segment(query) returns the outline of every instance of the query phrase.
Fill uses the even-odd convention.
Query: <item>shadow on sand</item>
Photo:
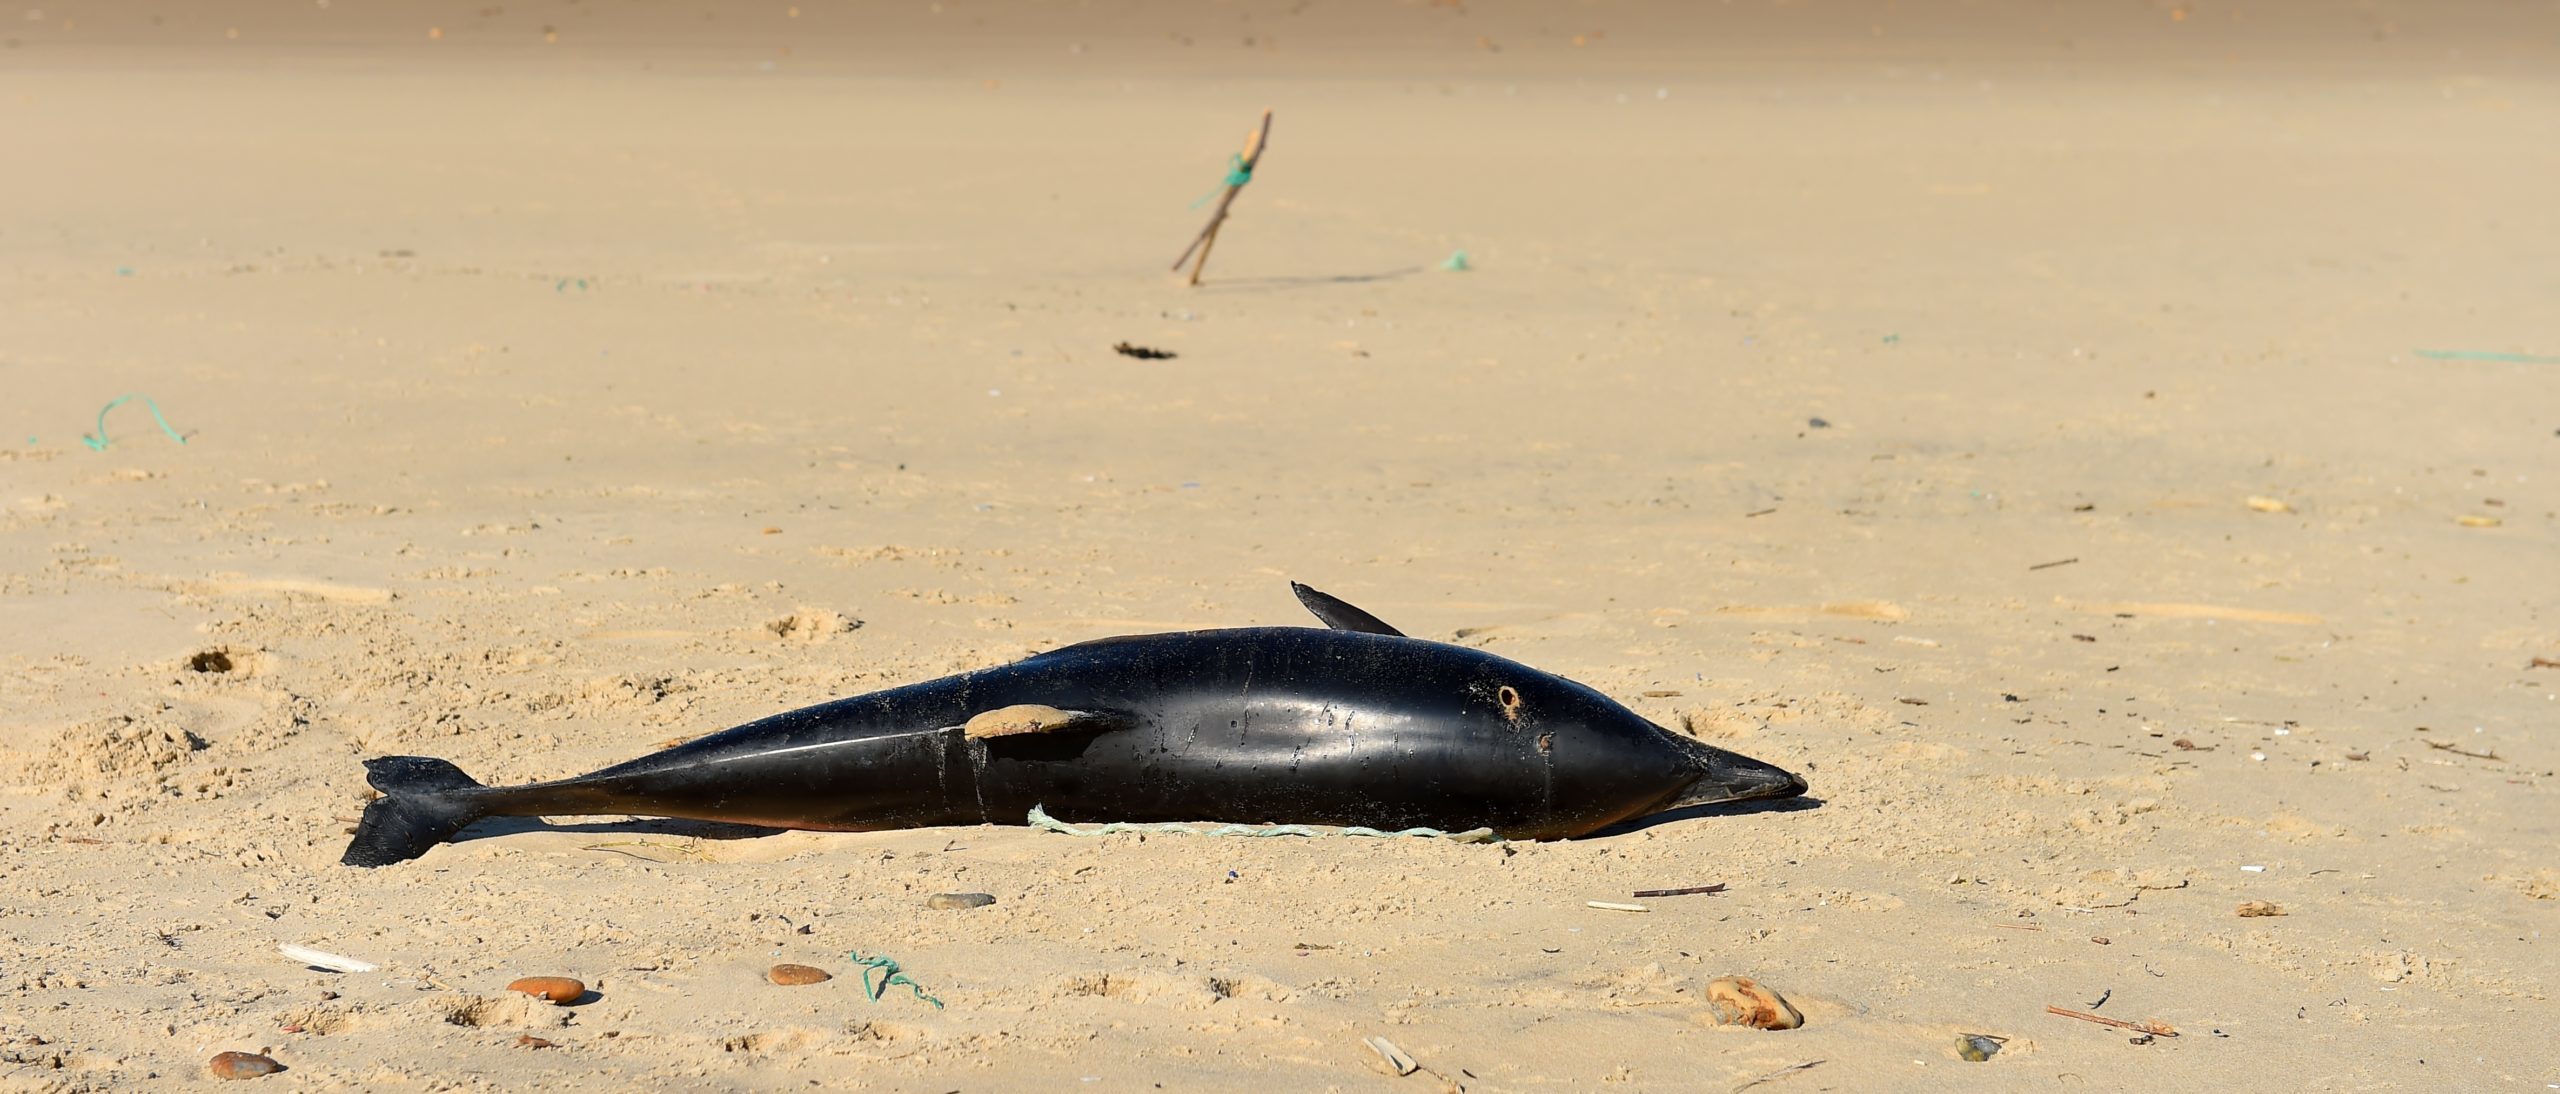
[[[558,824],[536,818],[494,817],[478,821],[454,836],[449,842],[460,843],[537,832],[577,833],[630,838],[659,837],[721,841],[760,839],[790,830],[742,824],[665,818],[637,818],[629,820]],[[1823,807],[1824,801],[1813,796],[1782,799],[1692,806],[1660,812],[1622,822],[1576,838],[1597,839],[1620,836],[1679,821],[1807,810]]]
[[[1199,288],[1207,292],[1230,291],[1246,291],[1303,288],[1327,285],[1371,283],[1400,279],[1424,271],[1424,266],[1411,266],[1375,273],[1357,274],[1274,276],[1206,279]]]
[[[753,825],[668,818],[639,818],[627,820],[559,824],[529,817],[489,817],[473,823],[447,841],[455,844],[535,832],[586,833],[611,836],[687,838],[720,841],[765,838],[788,830]]]

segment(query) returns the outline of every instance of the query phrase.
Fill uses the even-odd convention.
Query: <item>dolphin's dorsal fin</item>
[[[1292,581],[1291,587],[1299,601],[1314,615],[1331,629],[1404,637],[1403,633],[1362,609],[1301,583]]]

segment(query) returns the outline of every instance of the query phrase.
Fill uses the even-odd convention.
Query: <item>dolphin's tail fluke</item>
[[[346,866],[379,867],[412,860],[488,813],[488,789],[447,761],[428,757],[396,756],[365,760],[368,782],[385,796],[368,804],[341,862]]]

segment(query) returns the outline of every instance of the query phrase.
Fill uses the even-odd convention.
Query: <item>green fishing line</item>
[[[857,950],[848,952],[848,960],[864,968],[860,977],[867,999],[876,1003],[890,986],[907,986],[918,999],[930,1003],[937,1009],[945,1009],[943,1001],[925,992],[919,984],[906,976],[897,961],[884,955],[865,958]],[[870,974],[872,969],[883,973],[875,985]]]
[[[1220,184],[1191,203],[1191,208],[1196,208],[1230,188],[1241,188],[1252,180],[1253,166],[1247,163],[1241,154],[1231,154],[1230,169]]]
[[[108,412],[125,403],[138,398],[142,400],[161,429],[174,441],[183,445],[187,443],[186,438],[169,425],[154,401],[145,395],[131,394],[111,400],[98,414],[97,430],[94,435],[84,434],[80,440],[94,451],[106,451],[110,443],[107,437],[105,423]]]
[[[2560,364],[2560,356],[2541,355],[2492,351],[2419,349],[2414,351],[2418,356],[2439,360],[2458,360],[2512,363],[2545,364]]]

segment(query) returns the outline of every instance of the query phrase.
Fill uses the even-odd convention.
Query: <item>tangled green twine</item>
[[[943,1001],[925,992],[921,985],[906,976],[897,961],[883,954],[865,958],[856,951],[848,951],[848,960],[864,968],[860,977],[866,997],[876,1004],[887,989],[894,986],[907,986],[918,999],[932,1004],[937,1010],[945,1008]],[[873,969],[882,974],[875,985],[870,974]]]
[[[1225,190],[1231,188],[1239,188],[1251,182],[1253,168],[1241,154],[1231,154],[1230,169],[1220,184],[1191,203],[1191,207],[1196,208]]]

